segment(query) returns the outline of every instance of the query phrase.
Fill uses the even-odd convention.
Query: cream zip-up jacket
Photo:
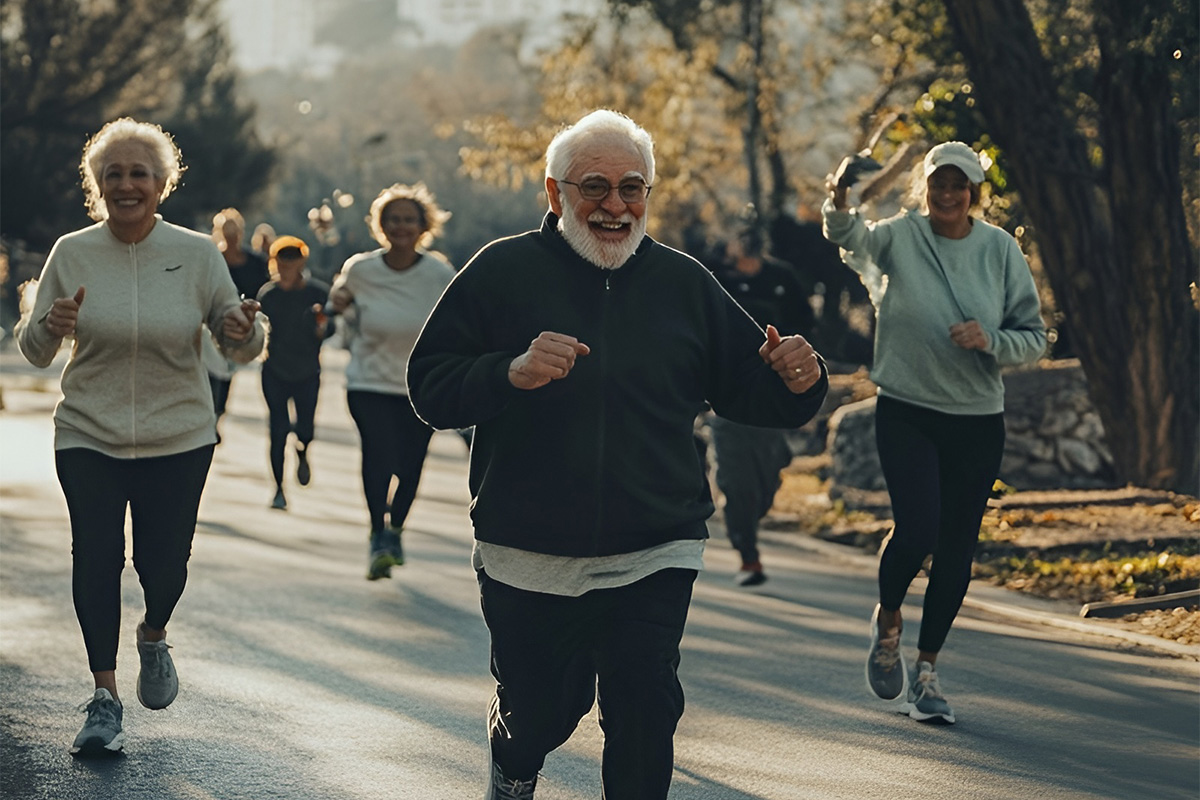
[[[216,442],[215,421],[210,385],[201,358],[201,338],[213,330],[223,351],[241,364],[253,360],[263,349],[265,332],[260,316],[249,339],[241,343],[223,338],[223,316],[241,302],[223,258],[209,237],[157,219],[148,237],[133,245],[119,241],[103,222],[60,237],[52,249],[37,284],[36,297],[14,330],[21,353],[35,366],[49,366],[64,341],[50,334],[44,323],[55,298],[73,296],[81,285],[86,291],[80,309],[71,354],[60,379],[63,396],[54,413],[56,450],[79,447],[96,450],[116,458],[148,458],[184,452]]]

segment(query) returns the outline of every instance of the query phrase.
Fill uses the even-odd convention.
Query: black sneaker
[[[91,701],[79,707],[79,711],[86,711],[87,718],[83,727],[75,739],[69,751],[72,755],[83,757],[114,755],[123,749],[124,737],[122,728],[123,706],[115,700],[107,689],[97,687]]]
[[[310,483],[311,477],[311,470],[307,456],[307,447],[303,448],[297,448],[297,453],[298,461],[296,474],[298,483],[302,486],[306,486]]]
[[[400,566],[405,563],[405,559],[401,542],[401,530],[391,528],[387,528],[381,534],[380,543],[382,549],[386,550],[390,556],[391,560],[393,566]]]
[[[900,645],[901,630],[897,627],[882,633],[877,626],[881,607],[877,604],[871,619],[870,630],[871,642],[866,665],[866,678],[869,689],[881,699],[891,701],[903,696],[908,687],[906,667]]]
[[[537,781],[537,774],[530,780],[523,780],[510,779],[505,776],[497,764],[493,760],[489,773],[489,781],[484,800],[534,800],[534,792]]]
[[[278,487],[270,506],[273,509],[287,511],[287,502],[283,491],[281,487]]]
[[[385,531],[371,530],[369,544],[369,555],[367,579],[372,581],[391,577],[391,568],[394,563],[391,552],[387,549],[383,539]]]

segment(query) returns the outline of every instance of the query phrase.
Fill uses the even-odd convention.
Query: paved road
[[[127,569],[119,682],[126,700],[127,755],[108,761],[79,762],[65,753],[84,716],[73,709],[89,696],[90,682],[72,607],[65,507],[54,478],[48,412],[55,398],[6,371],[0,444],[0,797],[63,800],[340,800],[477,798],[486,759],[482,714],[492,686],[487,671],[487,640],[468,563],[470,539],[465,512],[465,447],[453,434],[437,434],[406,541],[409,562],[392,581],[364,581],[366,517],[358,486],[356,435],[345,411],[339,371],[331,369],[323,392],[311,487],[289,487],[290,512],[271,511],[262,404],[254,372],[239,374],[201,513],[189,585],[170,628],[182,685],[180,698],[166,711],[148,712],[135,701],[133,631],[140,615],[136,575]],[[730,585],[736,562],[722,539],[709,548],[683,645],[682,677],[689,705],[679,730],[673,800],[859,800],[867,798],[1195,799],[1200,793],[1198,771],[1200,665],[1101,637],[1027,624],[972,609],[960,620],[943,657],[943,680],[961,721],[951,728],[919,725],[866,698],[861,672],[874,577],[860,565],[794,546],[769,545],[766,556],[772,581],[750,593]],[[597,798],[600,741],[594,713],[545,768],[538,800]],[[905,642],[915,647],[915,624]]]

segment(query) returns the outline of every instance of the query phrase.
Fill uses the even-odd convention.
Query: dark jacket
[[[436,429],[476,426],[470,466],[471,513],[477,539],[530,551],[565,556],[597,556],[635,551],[676,539],[706,537],[704,522],[713,511],[706,475],[692,440],[693,419],[707,400],[720,415],[745,424],[784,428],[801,426],[817,412],[829,387],[826,375],[805,395],[794,395],[757,354],[765,335],[701,264],[647,237],[620,270],[601,269],[580,258],[556,230],[557,218],[548,213],[540,230],[490,243],[453,280],[427,321],[410,359],[407,383],[416,413]],[[508,366],[543,330],[572,335],[591,348],[567,377],[531,391],[517,389],[508,381]]]

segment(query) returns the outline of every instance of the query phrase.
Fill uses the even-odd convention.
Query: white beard
[[[627,212],[615,221],[630,224],[630,234],[625,240],[614,242],[601,240],[594,234],[586,222],[581,222],[566,203],[565,199],[560,192],[560,202],[565,213],[559,218],[558,229],[571,247],[585,260],[604,269],[616,269],[622,266],[634,253],[644,237],[646,228],[646,219],[644,215],[639,219]],[[588,221],[613,221],[612,217],[601,211],[595,211]]]

